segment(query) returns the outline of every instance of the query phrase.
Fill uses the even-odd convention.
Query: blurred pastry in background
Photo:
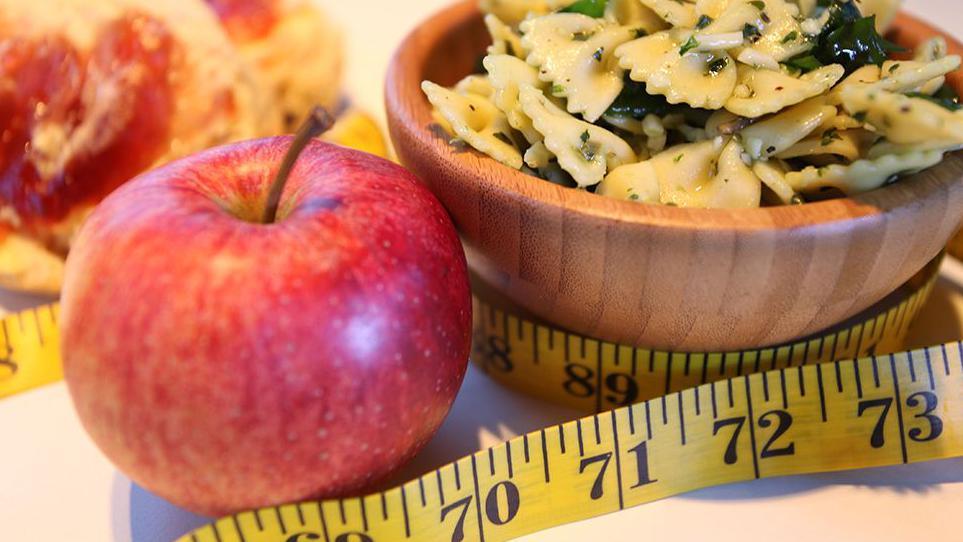
[[[219,17],[225,30],[240,52],[256,70],[280,107],[287,128],[291,129],[314,106],[319,104],[330,109],[336,108],[339,100],[343,67],[343,43],[341,30],[318,8],[317,2],[310,0],[204,0]]]
[[[122,183],[151,166],[206,147],[280,129],[279,112],[257,84],[256,78],[206,5],[195,0],[100,0],[0,0],[0,217],[4,238],[0,245],[0,284],[32,290],[49,290],[59,282],[60,270],[51,260],[63,260],[76,229],[95,204]]]
[[[286,132],[316,103],[339,111],[343,52],[340,32],[310,0],[0,0],[0,287],[53,294],[59,290],[65,258],[76,230],[94,206],[116,187],[145,170],[194,152],[223,143]],[[326,139],[384,155],[386,149],[379,129],[366,115],[350,109],[342,112],[341,124]]]

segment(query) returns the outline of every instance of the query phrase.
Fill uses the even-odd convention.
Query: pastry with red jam
[[[342,57],[340,34],[311,1],[301,0],[0,0],[0,287],[51,293],[59,291],[64,261],[76,229],[94,206],[115,188],[145,170],[190,153],[232,141],[280,133],[316,103],[334,109],[339,99]]]

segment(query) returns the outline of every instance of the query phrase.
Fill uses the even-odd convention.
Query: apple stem
[[[318,106],[313,109],[306,120],[302,124],[294,137],[271,186],[268,196],[262,223],[267,224],[275,222],[281,196],[289,176],[301,153],[311,141],[331,128],[335,121],[328,111],[322,107]]]

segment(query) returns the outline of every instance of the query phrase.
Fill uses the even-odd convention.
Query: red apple
[[[259,223],[272,180],[293,140],[288,136],[221,146],[137,177],[107,198],[86,221],[69,256],[62,299],[62,345],[66,381],[81,421],[97,445],[118,468],[142,486],[180,506],[209,516],[280,503],[356,493],[398,469],[426,443],[446,416],[463,379],[470,346],[471,301],[464,253],[450,219],[436,199],[406,170],[385,160],[317,141],[308,144],[291,172],[274,222]]]

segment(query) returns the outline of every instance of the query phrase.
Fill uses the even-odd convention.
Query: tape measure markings
[[[13,352],[13,350],[10,345],[10,336],[6,319],[0,321],[0,326],[2,326],[3,336],[3,343],[5,351],[5,355],[0,360],[0,368],[5,368],[8,372],[8,377],[15,376],[19,369],[19,366],[11,359]]]
[[[838,331],[788,345],[733,353],[683,353],[653,352],[585,338],[516,316],[476,299],[476,361],[491,377],[532,394],[592,411],[621,408],[533,432],[459,460],[394,489],[359,498],[274,507],[222,519],[181,539],[199,542],[270,541],[383,542],[391,540],[501,541],[563,523],[592,517],[707,486],[767,477],[896,464],[963,455],[963,345],[959,343],[894,355],[937,278],[934,271],[925,283],[888,310]],[[0,397],[60,379],[56,307],[46,307],[1,320],[6,356],[0,360]],[[837,361],[870,354],[859,362]]]
[[[929,349],[838,363],[843,380],[859,375],[861,397],[854,385],[837,392],[835,373],[822,371],[820,365],[741,376],[615,410],[536,431],[462,459],[394,489],[363,498],[279,507],[223,519],[182,539],[200,542],[325,540],[329,542],[381,542],[395,539],[500,542],[565,522],[581,520],[707,486],[777,476],[890,465],[963,455],[963,344],[957,343]],[[781,384],[765,398],[763,373],[770,383],[785,380],[785,395]],[[943,361],[943,371],[925,372],[934,359]],[[366,513],[369,504],[382,505],[383,516]],[[804,389],[827,389],[824,402]],[[470,484],[455,483],[466,470],[470,470]],[[708,404],[714,394],[715,413],[694,404]],[[255,517],[263,517],[256,530],[252,526]],[[825,407],[829,414],[824,422],[820,412]],[[401,518],[387,512],[401,509]]]
[[[62,369],[60,365],[59,337],[57,327],[59,309],[57,305],[48,305],[8,316],[0,320],[0,330],[2,330],[2,344],[0,350],[4,354],[0,358],[0,398],[60,380],[62,376]]]
[[[619,407],[710,382],[747,374],[827,362],[844,358],[849,359],[899,350],[912,323],[930,294],[936,279],[935,275],[920,288],[902,302],[873,317],[835,332],[783,346],[728,353],[674,353],[633,348],[583,337],[519,317],[475,297],[476,324],[473,361],[486,373],[501,383],[541,398],[596,412]],[[845,382],[835,365],[837,387],[842,391]],[[625,367],[623,360],[631,360],[631,368]],[[858,388],[862,386],[861,380],[854,378]],[[768,376],[764,386],[768,395]]]

